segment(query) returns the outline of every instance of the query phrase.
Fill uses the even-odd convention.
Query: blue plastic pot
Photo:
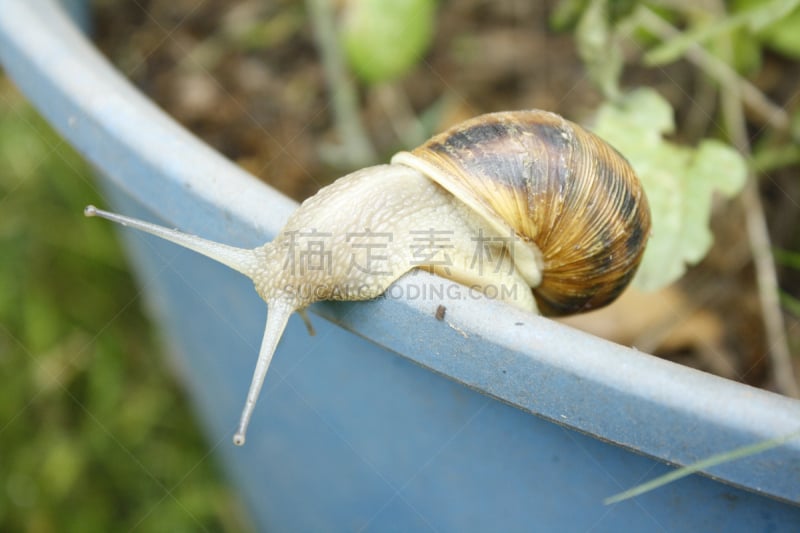
[[[789,433],[800,427],[800,402],[667,362],[493,302],[466,298],[459,286],[423,273],[404,277],[390,291],[396,297],[361,303],[316,305],[311,309],[318,334],[309,338],[301,321],[293,318],[270,370],[244,449],[230,443],[253,369],[266,309],[247,279],[195,254],[133,232],[123,231],[132,262],[156,319],[165,330],[172,353],[210,440],[261,529],[273,531],[361,530],[516,531],[546,530],[572,531],[673,530],[776,531],[800,528],[800,444],[796,439],[760,455],[721,465],[628,502],[604,507],[602,499],[672,468],[730,449]],[[55,128],[97,169],[113,209],[239,246],[256,246],[274,237],[296,205],[203,145],[137,92],[97,52],[54,0],[0,0],[0,58],[6,71]],[[434,318],[438,305],[447,307],[444,321]]]

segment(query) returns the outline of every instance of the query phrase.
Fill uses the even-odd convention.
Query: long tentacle
[[[234,444],[240,446],[244,444],[247,428],[264,382],[266,374],[273,356],[290,316],[295,310],[293,306],[281,300],[268,302],[268,313],[265,330],[256,366],[238,428],[233,437]]]
[[[257,256],[254,250],[234,247],[208,240],[200,237],[129,217],[101,210],[90,204],[84,211],[85,216],[90,217],[96,216],[149,233],[192,250],[217,261],[253,279],[257,264]]]

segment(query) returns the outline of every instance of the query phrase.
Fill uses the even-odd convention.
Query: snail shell
[[[541,265],[541,280],[529,279],[540,311],[548,315],[562,315],[586,311],[607,305],[621,293],[632,278],[640,262],[650,230],[650,212],[645,194],[633,170],[624,157],[597,136],[556,114],[537,110],[487,114],[471,119],[437,135],[411,152],[401,152],[392,159],[392,164],[403,164],[419,170],[466,204],[497,230],[507,228],[533,247],[514,258],[515,262],[537,260]]]

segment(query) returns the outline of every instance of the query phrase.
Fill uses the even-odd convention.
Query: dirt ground
[[[106,0],[99,4],[96,40],[113,63],[144,92],[172,116],[227,157],[296,200],[304,198],[353,168],[330,156],[330,148],[340,141],[330,105],[330,94],[303,2],[289,0],[261,1],[186,0],[125,2]],[[436,35],[432,48],[405,79],[387,86],[358,88],[361,118],[382,162],[408,143],[406,123],[414,123],[414,117],[428,117],[432,131],[482,112],[541,107],[580,122],[587,122],[602,99],[588,79],[571,34],[554,32],[548,23],[553,3],[522,0],[457,0],[439,2]],[[769,342],[765,335],[741,204],[737,200],[717,204],[712,225],[716,241],[711,253],[678,284],[655,295],[629,294],[607,310],[571,322],[616,341],[681,363],[770,389]],[[683,62],[662,69],[626,68],[623,87],[653,86],[677,109],[678,141],[689,143],[714,133],[713,124],[698,122],[693,110],[703,90],[696,70]],[[800,210],[792,199],[800,198],[800,182],[788,171],[765,177],[760,184],[775,247],[800,250],[797,228]],[[777,103],[788,102],[797,87],[799,66],[777,57],[767,57],[756,84]],[[796,355],[800,348],[800,320],[785,312],[790,343]],[[781,268],[781,287],[789,294],[800,295],[798,273]],[[639,51],[631,50],[633,64]]]

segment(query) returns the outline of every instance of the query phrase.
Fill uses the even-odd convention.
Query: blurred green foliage
[[[366,83],[378,83],[391,80],[402,76],[420,61],[430,45],[434,34],[436,3],[432,0],[348,0],[345,4],[341,36],[347,58],[352,69]]]
[[[249,529],[238,501],[226,484],[179,388],[172,380],[147,320],[142,316],[140,295],[125,267],[123,257],[110,225],[88,223],[81,214],[84,204],[101,201],[85,163],[43,122],[6,80],[0,77],[0,278],[0,371],[4,377],[0,395],[0,531],[240,531]]]
[[[800,272],[800,252],[787,250],[776,249],[773,253],[778,264],[796,271]],[[796,317],[800,318],[800,299],[795,297],[786,291],[782,291],[780,297],[785,309],[791,313]]]
[[[689,266],[701,261],[713,242],[708,228],[714,191],[733,197],[743,188],[749,171],[766,172],[797,164],[800,159],[800,112],[791,110],[791,101],[782,109],[744,75],[756,78],[767,49],[795,59],[800,53],[800,0],[736,0],[729,5],[669,3],[649,1],[561,0],[556,6],[550,21],[553,28],[574,33],[578,51],[586,66],[588,78],[599,88],[606,100],[598,109],[592,129],[622,152],[639,174],[651,205],[653,233],[634,284],[651,291],[677,280]],[[679,131],[693,139],[693,146],[663,137],[676,133],[671,103],[650,88],[623,88],[622,77],[626,62],[640,62],[644,67],[661,67],[685,59],[700,72],[703,87],[721,104],[708,106],[707,130]],[[744,115],[745,107],[760,126],[751,149],[734,140],[737,134],[729,119],[734,105]]]

